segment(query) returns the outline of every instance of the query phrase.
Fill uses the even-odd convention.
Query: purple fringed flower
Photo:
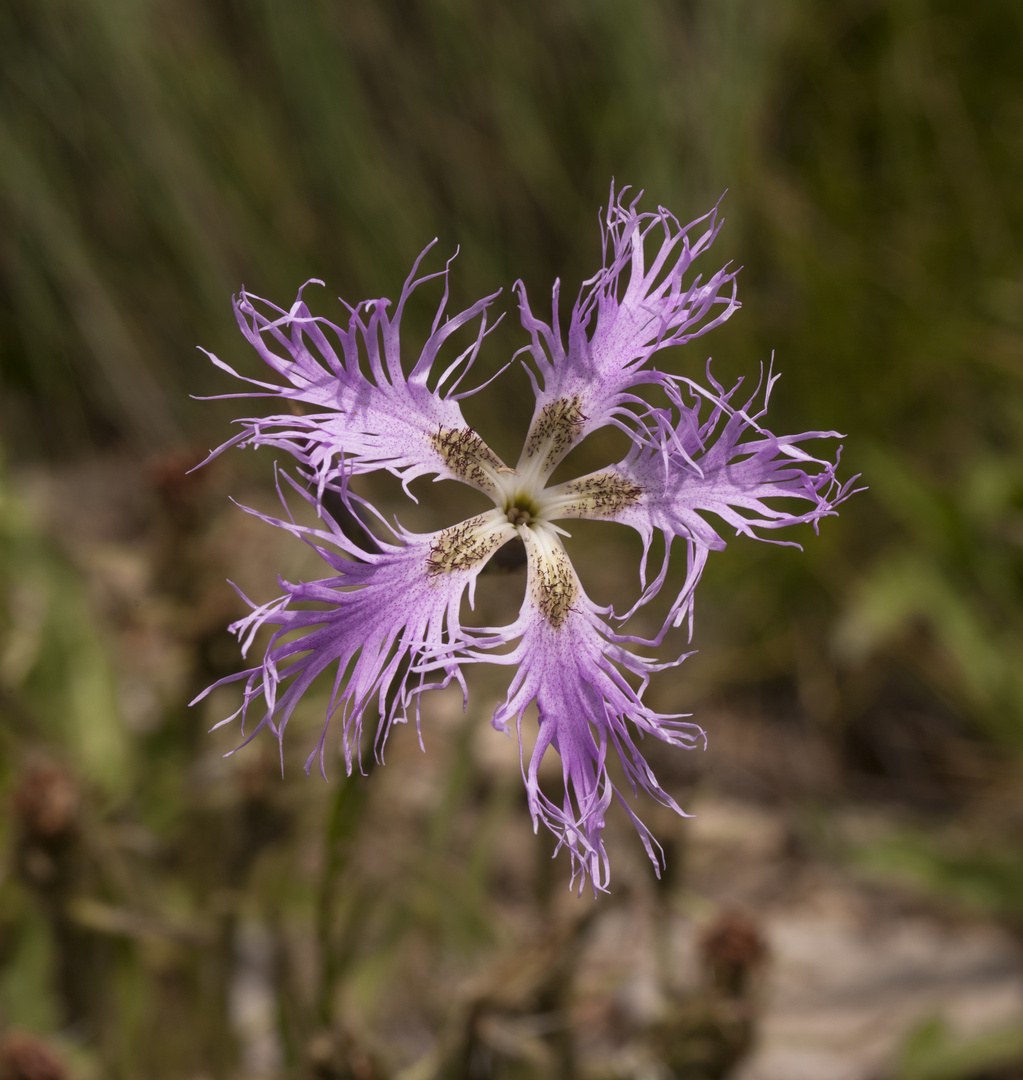
[[[496,294],[445,320],[448,270],[418,278],[419,256],[392,316],[387,299],[356,304],[344,329],[312,314],[301,295],[287,312],[243,291],[234,304],[241,331],[282,382],[244,379],[257,389],[238,397],[279,397],[308,409],[240,420],[241,433],[213,453],[232,445],[273,446],[294,456],[308,485],[284,478],[316,510],[322,529],[257,515],[313,545],[332,574],[318,582],[282,583],[285,594],[232,626],[247,652],[259,628],[275,629],[261,663],[215,684],[244,681],[241,723],[254,702],[263,715],[247,739],[266,726],[280,739],[299,698],[324,673],[334,680],[323,731],[305,766],[323,765],[328,725],[338,722],[348,773],[358,761],[364,711],[374,701],[380,717],[374,745],[379,756],[391,724],[419,716],[419,694],[456,680],[466,696],[465,667],[482,662],[513,667],[510,690],[493,717],[494,727],[521,735],[524,712],[536,702],[540,730],[523,775],[535,828],[542,821],[571,853],[572,877],[606,890],[610,870],[601,837],[607,807],[616,797],[631,817],[658,872],[664,856],[609,774],[608,754],[618,755],[629,788],[684,814],[658,781],[636,746],[637,734],[686,748],[704,743],[704,731],[681,716],[655,713],[642,700],[651,674],[674,665],[636,654],[632,646],[660,644],[668,630],[687,622],[692,636],[693,594],[709,553],[726,545],[707,513],[747,536],[797,523],[816,524],[851,492],[835,478],[835,465],[802,449],[808,440],[838,436],[830,431],[778,437],[760,425],[776,375],[748,400],[737,403],[738,385],[727,392],[708,374],[707,386],[657,369],[650,364],[656,352],[706,333],[736,311],[735,272],[724,267],[703,280],[690,265],[711,246],[719,227],[716,211],[684,227],[666,209],[643,213],[613,189],[604,228],[605,265],[582,289],[563,334],[555,284],[551,324],[533,315],[521,281],[516,286],[537,404],[516,467],[508,468],[464,419],[458,402],[476,390],[457,392],[487,334],[487,312]],[[351,476],[384,469],[407,483],[423,474],[458,480],[490,496],[494,508],[436,533],[416,534],[388,524],[348,486]],[[557,521],[575,518],[615,521],[635,528],[644,542],[638,602],[621,617],[589,600],[571,563]],[[519,618],[505,627],[463,627],[459,613],[464,597],[472,603],[477,576],[499,547],[516,536],[524,542],[529,573]],[[588,434],[609,425],[626,432],[632,443],[623,461],[578,479],[547,486],[556,465]],[[614,631],[609,619],[626,620],[661,591],[674,541],[684,542],[688,571],[659,634],[648,642]],[[441,277],[445,291],[428,339],[410,374],[402,365],[399,321],[415,288]],[[559,803],[540,790],[538,767],[550,746],[561,758],[565,792]],[[387,540],[338,524],[322,505],[327,490],[338,494],[359,523],[374,521]],[[473,321],[479,327],[471,347],[438,369],[438,352],[455,330]],[[665,539],[662,563],[649,580],[647,558],[655,533]],[[661,391],[662,403],[654,406],[635,392],[643,384]]]

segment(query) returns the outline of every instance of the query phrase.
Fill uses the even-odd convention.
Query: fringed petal
[[[224,397],[278,397],[288,403],[289,411],[270,416],[239,419],[242,432],[213,452],[213,457],[232,445],[270,446],[287,451],[316,475],[320,491],[328,484],[344,491],[346,476],[382,469],[397,475],[406,485],[417,477],[432,474],[457,479],[490,494],[503,463],[465,422],[458,401],[467,394],[455,392],[474,361],[487,332],[487,310],[498,294],[489,295],[451,318],[444,319],[449,267],[439,273],[416,277],[424,251],[407,279],[393,316],[387,299],[368,301],[353,307],[346,330],[310,312],[301,294],[287,311],[242,290],[234,305],[239,327],[262,359],[284,382],[267,382],[242,376],[212,354],[216,365],[257,388],[254,392],[220,395]],[[430,335],[412,371],[406,375],[401,361],[400,322],[407,301],[417,287],[438,277],[444,279],[444,292]],[[434,372],[439,351],[456,330],[478,318],[479,325],[471,344],[441,373]]]
[[[326,528],[316,529],[249,511],[272,525],[288,530],[314,547],[334,572],[328,579],[295,583],[280,581],[286,595],[259,607],[231,627],[247,652],[260,628],[274,628],[261,663],[213,685],[244,680],[244,698],[240,713],[243,736],[246,716],[255,704],[264,714],[245,742],[267,727],[280,739],[298,702],[318,677],[332,672],[333,684],[320,737],[306,763],[307,773],[316,761],[325,776],[325,739],[332,719],[340,722],[346,768],[349,775],[359,758],[363,718],[375,698],[378,723],[373,746],[379,758],[392,723],[405,721],[412,701],[419,724],[418,695],[427,689],[447,686],[454,678],[465,692],[459,657],[469,647],[489,644],[489,640],[461,627],[459,612],[463,596],[472,602],[476,576],[493,553],[515,532],[496,509],[437,533],[418,535],[400,531],[397,544],[377,541],[373,551],[349,538],[331,517],[322,513]]]
[[[687,545],[687,574],[664,628],[680,625],[692,616],[692,598],[710,550],[724,550],[726,543],[711,515],[741,534],[760,540],[799,547],[795,540],[760,536],[757,530],[774,530],[807,523],[817,529],[820,519],[836,513],[836,507],[850,495],[856,478],[843,484],[836,477],[840,447],[834,462],[814,456],[801,445],[813,440],[842,437],[837,432],[815,431],[779,437],[761,426],[777,376],[769,373],[764,383],[761,406],[753,411],[761,387],[741,406],[732,405],[742,380],[726,393],[707,371],[710,391],[691,382],[670,383],[667,388],[676,410],[676,419],[655,434],[637,435],[628,455],[620,464],[546,490],[543,511],[553,520],[576,517],[615,521],[633,527],[644,540],[644,556],[640,575],[645,591],[629,616],[655,596],[665,579],[672,542],[681,538]],[[646,583],[646,561],[655,532],[662,534],[665,544],[664,560],[652,584]],[[679,386],[689,393],[685,402]]]
[[[592,431],[611,423],[632,430],[650,417],[650,407],[630,391],[645,383],[662,383],[665,377],[647,364],[656,351],[690,341],[723,322],[737,309],[735,274],[726,264],[704,282],[700,274],[686,281],[692,262],[711,246],[721,225],[715,209],[684,227],[668,210],[640,213],[637,209],[640,195],[626,203],[626,188],[616,197],[612,186],[604,233],[605,267],[585,284],[572,311],[565,345],[558,316],[560,283],[555,284],[551,325],[533,315],[522,282],[516,283],[522,323],[533,339],[529,349],[538,374],[536,408],[519,470],[533,467],[548,475],[570,448]],[[655,249],[648,263],[648,245]],[[546,436],[553,430],[554,442]]]
[[[629,814],[658,873],[663,865],[663,851],[609,775],[608,753],[618,756],[627,784],[636,796],[640,790],[685,817],[684,812],[661,786],[636,745],[634,736],[650,735],[678,747],[691,748],[704,742],[703,730],[680,715],[657,714],[642,702],[641,695],[650,674],[666,665],[631,653],[603,621],[608,612],[594,605],[584,593],[555,533],[544,526],[528,533],[529,587],[518,621],[507,633],[522,637],[512,652],[501,655],[477,655],[478,659],[516,668],[507,696],[494,714],[493,725],[501,730],[517,729],[521,748],[523,714],[534,701],[539,711],[539,733],[528,763],[523,759],[523,776],[535,829],[542,824],[553,832],[572,859],[572,882],[582,888],[588,878],[595,891],[607,891],[610,867],[601,836],[611,798],[617,798]],[[550,747],[560,756],[564,789],[560,801],[542,791],[539,774],[541,761]],[[639,691],[625,678],[625,671],[641,679]]]

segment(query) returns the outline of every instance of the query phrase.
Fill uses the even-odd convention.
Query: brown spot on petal
[[[440,574],[472,569],[486,560],[507,538],[498,531],[482,531],[489,520],[485,515],[478,515],[439,533],[433,541],[427,559],[427,574],[432,577]]]
[[[494,484],[489,473],[505,469],[500,459],[470,427],[460,428],[440,428],[438,432],[430,437],[431,444],[440,455],[451,474],[458,479],[488,493],[494,491]]]
[[[581,401],[578,397],[558,399],[544,406],[534,422],[527,437],[523,455],[526,460],[544,453],[544,472],[553,467],[579,440],[582,426],[586,418],[580,408]]]
[[[572,517],[612,517],[624,509],[636,503],[643,494],[644,489],[613,472],[607,472],[579,479],[565,484],[562,489],[566,497],[574,496],[575,500],[560,508],[559,514]]]
[[[553,629],[557,630],[564,622],[578,594],[578,587],[570,560],[560,544],[552,544],[546,548],[534,543],[529,545],[530,563],[530,589],[532,598],[538,609]]]

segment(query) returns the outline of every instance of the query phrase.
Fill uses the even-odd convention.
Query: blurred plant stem
[[[351,863],[352,847],[356,840],[366,805],[369,781],[374,770],[375,756],[358,771],[338,782],[326,822],[323,869],[316,910],[319,963],[319,981],[315,1011],[319,1025],[329,1027],[334,1017],[338,982],[352,958],[362,921],[373,899],[358,878],[345,877]],[[342,890],[345,894],[342,906]]]

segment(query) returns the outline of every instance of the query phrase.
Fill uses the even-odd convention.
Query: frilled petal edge
[[[688,277],[693,261],[711,246],[720,228],[716,209],[684,226],[663,207],[652,213],[636,210],[641,194],[626,202],[627,187],[616,196],[612,186],[604,229],[605,267],[582,288],[570,317],[566,344],[558,321],[560,282],[554,287],[552,321],[549,325],[532,313],[522,282],[516,283],[522,325],[531,335],[530,351],[535,367],[536,407],[519,471],[529,467],[535,454],[543,454],[542,473],[548,475],[570,448],[592,431],[611,423],[631,432],[652,410],[633,390],[644,383],[662,383],[665,377],[647,364],[656,351],[687,342],[727,320],[740,305],[736,297],[736,270],[723,266],[703,282],[702,276]],[[553,443],[541,436],[554,425],[558,439]],[[648,244],[655,250],[648,261]]]
[[[506,699],[494,713],[493,726],[506,731],[514,727],[523,746],[522,722],[528,706],[537,704],[540,730],[527,764],[523,756],[522,772],[535,829],[542,822],[571,854],[572,880],[581,889],[588,878],[595,891],[607,891],[610,864],[602,839],[606,810],[616,797],[630,816],[658,873],[663,864],[663,852],[610,775],[608,756],[618,756],[626,784],[636,796],[640,789],[679,814],[687,816],[660,784],[636,745],[635,736],[651,735],[675,746],[691,748],[704,742],[704,731],[681,716],[656,713],[641,701],[649,675],[669,665],[633,654],[603,621],[608,611],[595,606],[584,593],[556,535],[548,528],[531,531],[527,544],[530,583],[518,621],[506,633],[521,638],[509,654],[474,656],[489,663],[516,666]],[[540,763],[552,747],[561,758],[564,797],[552,798],[541,788]],[[625,673],[638,677],[640,688],[633,688]]]
[[[271,446],[287,451],[316,475],[321,492],[328,483],[343,489],[346,476],[385,468],[407,484],[418,476],[434,474],[462,481],[490,494],[503,464],[464,420],[458,401],[479,389],[457,392],[488,333],[487,310],[498,294],[485,297],[458,314],[445,319],[450,265],[439,273],[415,276],[428,248],[418,258],[392,315],[386,299],[366,301],[351,308],[347,329],[311,313],[301,294],[286,311],[243,290],[233,304],[241,331],[260,357],[284,382],[269,382],[243,376],[213,354],[208,354],[217,366],[258,389],[220,397],[276,397],[284,400],[291,412],[239,419],[243,431],[213,452],[212,457],[233,445]],[[428,338],[412,371],[406,374],[401,361],[400,323],[407,301],[418,287],[440,276],[444,281],[444,292]],[[478,327],[467,347],[440,372],[435,371],[440,350],[457,330],[478,318]]]
[[[322,732],[306,763],[307,773],[316,761],[325,776],[325,739],[332,720],[340,723],[346,768],[350,774],[359,757],[364,715],[375,699],[379,719],[373,745],[379,757],[393,722],[405,722],[412,703],[419,728],[419,695],[427,689],[447,686],[454,678],[466,693],[459,656],[472,646],[488,646],[488,637],[462,627],[458,611],[465,596],[472,603],[476,577],[488,559],[515,531],[497,511],[477,516],[448,529],[429,534],[397,533],[397,543],[358,544],[322,511],[325,528],[312,528],[249,510],[259,518],[305,539],[329,565],[334,576],[312,582],[281,582],[285,595],[254,609],[230,628],[240,639],[246,655],[263,626],[273,631],[260,664],[220,680],[196,699],[225,684],[244,680],[243,702],[237,712],[215,726],[240,718],[245,743],[266,727],[280,740],[297,704],[315,680],[326,673],[332,681]],[[251,733],[244,732],[247,713],[255,706],[263,715]]]
[[[709,375],[712,391],[693,383],[673,380],[667,388],[678,418],[656,431],[636,434],[628,455],[618,464],[547,490],[545,511],[552,520],[575,517],[615,521],[636,529],[645,545],[640,571],[643,594],[626,618],[654,597],[665,581],[673,541],[681,539],[687,547],[687,573],[658,641],[670,627],[692,619],[692,597],[710,552],[726,548],[718,519],[739,535],[799,547],[796,541],[762,536],[758,530],[772,531],[798,524],[810,524],[816,529],[821,518],[835,514],[837,506],[852,494],[857,477],[840,484],[836,475],[841,446],[833,462],[807,452],[803,443],[842,437],[834,431],[813,431],[779,437],[761,425],[777,376],[770,373],[741,406],[733,403],[742,385],[741,379],[727,392]],[[666,550],[653,583],[647,584],[647,562],[655,533],[663,535]]]

